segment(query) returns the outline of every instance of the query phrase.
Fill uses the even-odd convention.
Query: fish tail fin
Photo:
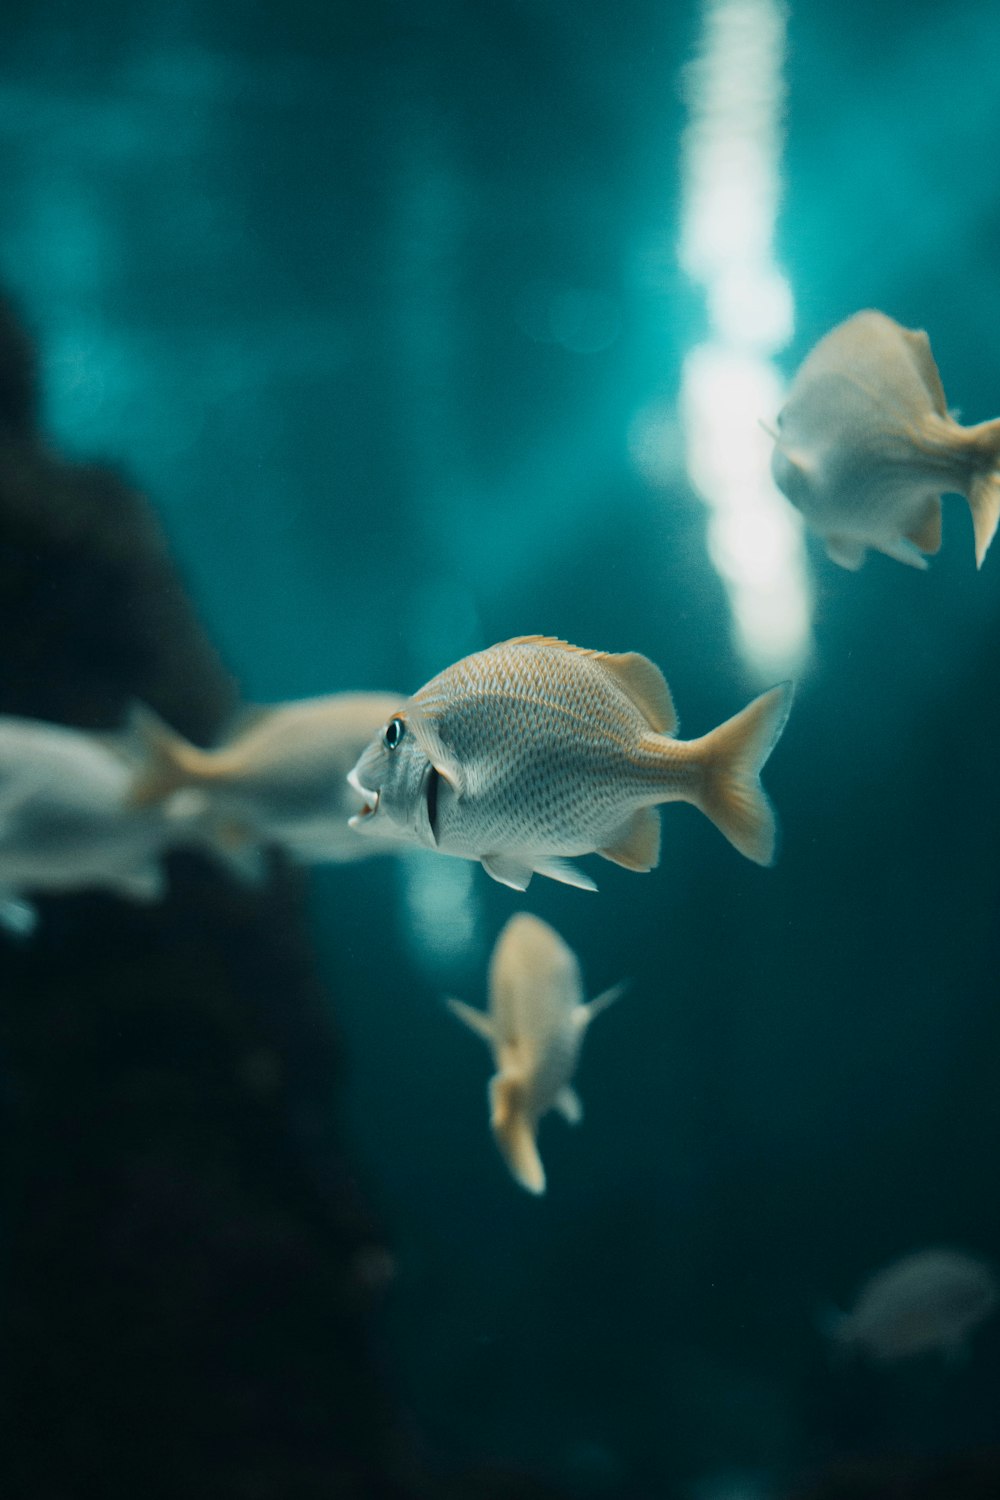
[[[785,726],[791,706],[794,686],[786,681],[758,697],[736,715],[695,743],[702,776],[692,799],[741,854],[763,866],[773,865],[776,853],[777,827],[773,808],[760,783],[760,773]]]
[[[153,711],[143,704],[134,704],[130,710],[127,727],[127,736],[140,767],[129,795],[129,804],[134,808],[143,808],[159,804],[177,790],[197,784],[203,779],[210,756],[190,743],[172,729]]]
[[[975,459],[972,477],[968,489],[968,498],[973,520],[977,569],[981,567],[1000,521],[1000,418],[968,428],[968,435],[974,449]]]
[[[544,1194],[546,1186],[545,1172],[538,1152],[534,1129],[521,1106],[516,1081],[501,1074],[492,1078],[490,1086],[491,1112],[491,1127],[497,1144],[513,1176],[522,1187],[536,1195]]]

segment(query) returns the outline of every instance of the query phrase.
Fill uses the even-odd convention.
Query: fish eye
[[[405,725],[402,719],[395,717],[389,721],[383,735],[383,743],[388,750],[393,751],[400,745],[405,733]]]

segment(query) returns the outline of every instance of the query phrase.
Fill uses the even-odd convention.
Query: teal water
[[[537,879],[521,898],[469,867],[432,879],[387,859],[311,873],[310,925],[346,1036],[350,1135],[362,1185],[387,1226],[398,1272],[378,1335],[392,1386],[430,1442],[459,1462],[485,1457],[536,1471],[566,1493],[763,1500],[846,1456],[923,1458],[1000,1449],[1000,1325],[984,1327],[962,1368],[837,1369],[817,1326],[826,1305],[848,1305],[864,1275],[910,1250],[942,1241],[1000,1257],[997,967],[1000,560],[975,573],[967,507],[946,500],[943,550],[925,575],[874,556],[857,576],[836,569],[810,541],[813,643],[788,729],[765,775],[784,829],[775,870],[745,863],[689,808],[666,809],[662,868],[642,878],[602,863],[596,897]],[[648,655],[665,670],[687,734],[716,725],[762,686],[761,670],[739,650],[724,584],[706,545],[707,511],[686,474],[677,413],[685,357],[708,333],[704,291],[681,269],[683,67],[700,48],[702,14],[694,4],[309,5],[167,5],[8,10],[0,102],[0,274],[40,345],[46,429],[63,452],[119,464],[152,499],[200,616],[249,702],[367,687],[411,690],[462,654],[527,631]],[[855,309],[872,306],[930,334],[950,403],[975,422],[1000,412],[1000,190],[991,165],[1000,136],[993,6],[791,6],[774,254],[795,299],[794,331],[772,361],[786,379],[815,340]],[[542,1127],[549,1193],[532,1201],[509,1181],[487,1133],[486,1058],[443,1010],[446,993],[482,1005],[489,948],[505,919],[521,907],[539,913],[579,952],[591,993],[628,976],[631,993],[594,1028],[578,1075],[586,1122]],[[635,426],[651,409],[664,414],[664,469],[655,479],[635,459]]]

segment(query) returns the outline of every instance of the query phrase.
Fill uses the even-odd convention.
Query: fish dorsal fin
[[[678,721],[668,686],[658,667],[646,657],[638,653],[613,654],[594,649],[578,647],[558,638],[540,635],[513,638],[501,644],[505,646],[530,645],[553,648],[600,661],[615,678],[629,698],[646,718],[653,729],[661,733],[675,733]]]
[[[912,354],[921,379],[927,390],[936,411],[942,416],[948,416],[946,399],[938,369],[932,353],[928,334],[923,330],[902,329],[903,336]]]
[[[647,872],[657,867],[660,857],[660,817],[655,807],[645,807],[636,811],[611,844],[597,851],[605,858],[627,869],[640,872]]]
[[[604,656],[603,665],[614,677],[623,690],[644,716],[653,730],[659,733],[672,734],[677,730],[678,721],[669,689],[660,669],[645,656],[635,652]]]
[[[942,512],[940,496],[935,495],[928,498],[922,517],[905,535],[924,553],[935,554],[940,550],[942,538]]]
[[[465,789],[465,778],[459,763],[443,744],[437,728],[431,718],[412,703],[396,717],[404,719],[410,726],[418,744],[434,768],[449,784],[458,798]]]
[[[558,649],[571,653],[597,659],[605,659],[609,653],[594,649],[578,647],[560,638],[542,635],[525,635],[507,640],[492,649],[525,645],[531,645]]]

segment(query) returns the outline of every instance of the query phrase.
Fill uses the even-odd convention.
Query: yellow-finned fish
[[[594,1017],[620,996],[626,986],[618,985],[586,1004],[578,961],[570,948],[549,925],[528,913],[513,915],[499,935],[490,963],[488,1012],[476,1010],[455,999],[447,1002],[455,1015],[489,1043],[498,1070],[489,1085],[492,1132],[512,1175],[526,1189],[539,1195],[545,1191],[545,1175],[536,1144],[539,1120],[554,1108],[572,1125],[582,1120],[582,1106],[571,1084],[586,1030]]]
[[[916,568],[926,568],[924,553],[937,553],[941,543],[941,494],[953,492],[966,496],[972,513],[977,567],[981,566],[1000,519],[1000,419],[963,428],[948,411],[940,377],[926,332],[906,329],[882,312],[866,309],[837,326],[815,346],[798,371],[779,417],[772,463],[774,481],[824,541],[830,558],[847,569],[858,570],[869,547]]]
[[[169,813],[195,815],[211,843],[212,829],[219,849],[228,857],[242,844],[275,843],[305,862],[345,861],[379,852],[350,829],[349,818],[363,805],[345,778],[366,743],[401,700],[401,695],[373,692],[348,692],[263,707],[251,712],[249,722],[223,744],[207,751],[189,743],[143,706],[132,711],[132,737],[142,766],[131,796],[135,807],[163,804]]]
[[[517,890],[526,889],[534,871],[589,890],[595,883],[564,857],[596,852],[629,870],[648,871],[659,863],[660,827],[656,804],[685,800],[702,810],[743,854],[764,866],[773,862],[776,836],[774,815],[758,776],[785,724],[791,700],[791,684],[774,687],[710,734],[685,743],[673,737],[678,724],[667,684],[658,668],[644,656],[586,650],[549,637],[526,635],[469,656],[440,674],[399,708],[361,756],[348,778],[366,803],[351,823],[364,832],[390,825],[412,842],[458,857],[480,860],[491,877]]]

